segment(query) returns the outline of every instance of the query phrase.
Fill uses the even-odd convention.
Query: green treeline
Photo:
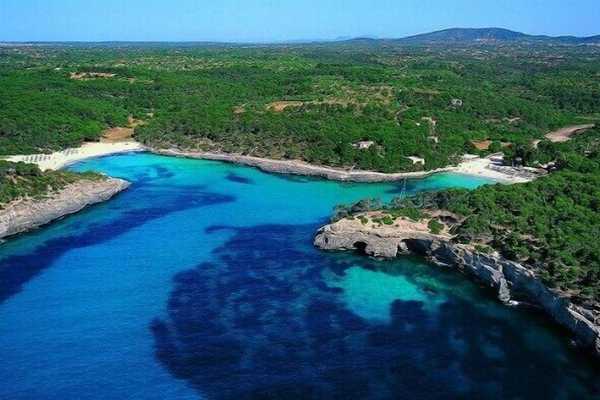
[[[90,173],[80,174],[63,171],[49,171],[43,172],[34,164],[29,164],[21,162],[17,163],[0,160],[0,210],[8,203],[14,200],[26,198],[40,198],[53,191],[59,190],[69,184],[81,179],[101,179],[100,175]]]
[[[429,209],[444,209],[461,216],[462,222],[455,224],[451,230],[458,242],[471,243],[481,250],[492,248],[506,258],[530,265],[550,287],[557,288],[581,301],[600,301],[600,217],[600,129],[595,129],[567,143],[548,145],[538,151],[537,157],[558,157],[557,170],[549,175],[525,184],[505,185],[487,185],[472,191],[462,190],[449,190],[421,195],[418,204]]]
[[[454,241],[473,245],[476,250],[485,253],[496,251],[505,258],[529,265],[548,286],[560,290],[577,302],[596,302],[600,300],[600,205],[600,129],[596,128],[565,143],[548,143],[531,150],[531,159],[537,162],[553,162],[555,171],[530,183],[509,185],[498,184],[486,185],[474,190],[457,189],[420,193],[414,197],[394,199],[390,204],[384,204],[374,199],[366,199],[350,206],[337,206],[332,221],[347,218],[369,211],[384,211],[391,218],[402,216],[415,220],[428,219],[429,230],[433,233],[440,232],[444,226],[436,219],[430,219],[436,210],[450,211],[455,217],[452,222],[444,221],[449,227]]]
[[[161,47],[1,49],[0,81],[0,154],[28,153],[55,150],[100,138],[105,128],[126,125],[129,116],[145,122],[135,130],[136,139],[153,146],[233,152],[276,158],[293,158],[324,165],[354,167],[388,172],[438,168],[458,161],[463,153],[487,153],[504,148],[526,147],[552,129],[597,118],[600,112],[600,65],[598,52],[576,48],[543,48],[527,53],[509,47],[453,49],[385,47],[348,47],[333,44],[322,46],[286,46],[266,48],[182,48]],[[492,140],[489,150],[476,150],[471,141]],[[425,166],[413,165],[408,156],[425,158]],[[374,141],[367,150],[352,145],[359,141]],[[276,107],[286,101],[288,106]]]
[[[509,158],[529,165],[548,164],[557,171],[532,183],[510,186],[487,186],[471,192],[445,191],[427,197],[428,206],[448,209],[465,219],[453,228],[458,240],[472,242],[482,249],[495,249],[509,258],[532,264],[548,284],[574,294],[583,300],[600,298],[599,199],[600,176],[597,128],[565,144],[552,144],[543,138],[548,131],[572,124],[585,124],[600,121],[600,50],[592,46],[528,46],[404,47],[397,45],[328,44],[318,45],[200,47],[188,46],[0,46],[0,155],[48,152],[100,139],[105,129],[135,122],[135,139],[152,146],[232,152],[275,158],[303,159],[311,163],[391,172],[439,168],[458,161],[464,153],[486,154],[502,150]],[[3,162],[0,166],[0,204],[17,198],[40,196],[78,177],[63,172],[43,173],[33,167]],[[398,203],[395,212],[416,217],[421,211]],[[411,163],[409,155],[425,159],[425,166]],[[441,227],[432,221],[430,229],[438,231]],[[359,149],[358,142],[372,143]]]

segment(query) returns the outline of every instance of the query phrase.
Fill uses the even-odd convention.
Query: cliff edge
[[[314,240],[315,247],[326,250],[356,250],[370,256],[392,258],[401,255],[414,254],[424,256],[438,266],[456,268],[476,278],[497,291],[499,299],[506,304],[516,304],[522,301],[538,306],[548,314],[557,322],[571,331],[580,345],[591,349],[596,356],[600,356],[600,308],[579,305],[571,302],[568,295],[548,288],[536,275],[532,268],[503,258],[497,254],[484,254],[476,250],[473,246],[454,243],[450,234],[446,232],[435,234],[429,232],[426,224],[405,219],[400,219],[392,225],[376,224],[369,222],[357,215],[350,219],[343,219],[319,229]]]
[[[124,180],[112,178],[104,179],[82,179],[70,184],[59,190],[51,193],[40,199],[20,199],[7,204],[0,211],[0,239],[27,231],[44,225],[63,216],[75,213],[90,205],[105,201],[127,188],[131,184]]]

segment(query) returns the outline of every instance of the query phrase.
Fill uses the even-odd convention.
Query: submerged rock
[[[371,256],[389,258],[410,253],[424,256],[438,266],[457,268],[473,276],[497,291],[499,300],[508,305],[518,304],[520,299],[540,307],[557,322],[571,331],[576,337],[579,344],[593,350],[596,356],[600,356],[600,316],[596,310],[573,303],[567,295],[548,288],[536,275],[532,268],[506,259],[497,254],[484,254],[477,251],[473,246],[453,243],[450,236],[445,234],[435,235],[428,232],[423,224],[406,221],[390,226],[383,225],[365,224],[358,219],[344,219],[319,229],[314,240],[315,246],[325,250],[357,250]]]
[[[0,212],[0,239],[27,231],[44,225],[63,216],[75,213],[90,205],[105,201],[127,188],[131,184],[124,180],[111,178],[93,180],[82,179],[68,185],[62,189],[40,199],[22,199],[7,204]]]

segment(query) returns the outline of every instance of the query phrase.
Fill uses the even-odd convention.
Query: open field
[[[571,126],[559,129],[555,131],[549,133],[545,135],[545,138],[551,141],[556,143],[565,142],[571,139],[572,136],[590,129],[595,127],[595,124],[586,124],[580,125]]]

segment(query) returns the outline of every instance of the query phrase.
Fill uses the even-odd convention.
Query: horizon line
[[[562,35],[532,34],[501,27],[485,27],[481,28],[463,27],[451,27],[404,36],[392,37],[380,37],[372,35],[344,36],[333,38],[296,39],[274,40],[260,41],[262,40],[237,41],[203,39],[195,40],[128,40],[124,39],[110,40],[4,40],[0,39],[0,47],[4,44],[59,44],[63,43],[68,44],[86,44],[131,43],[148,44],[152,43],[169,44],[217,44],[232,45],[236,44],[240,45],[261,44],[302,44],[319,43],[342,42],[357,40],[378,40],[382,41],[391,40],[400,40],[412,38],[424,35],[442,32],[452,30],[482,30],[495,29],[508,31],[534,37],[539,37],[555,39],[565,38],[586,39],[600,36],[599,34],[580,36],[569,34]]]

